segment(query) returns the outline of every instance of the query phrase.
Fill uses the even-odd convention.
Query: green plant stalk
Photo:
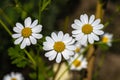
[[[35,61],[27,51],[27,50],[24,49],[24,51],[28,57],[32,62],[36,67],[36,62]]]
[[[4,11],[0,8],[0,15],[4,15],[3,16],[9,24],[13,26],[13,24],[9,17],[6,15]]]
[[[11,32],[1,19],[0,18],[0,23],[3,27],[9,34],[9,35],[13,35],[12,34]]]

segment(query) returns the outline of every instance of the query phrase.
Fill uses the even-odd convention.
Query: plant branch
[[[27,50],[24,49],[24,51],[28,57],[32,62],[36,67],[36,62],[35,61],[32,57],[27,51]]]
[[[1,19],[0,18],[0,23],[9,34],[9,35],[13,35],[12,34],[11,32]]]

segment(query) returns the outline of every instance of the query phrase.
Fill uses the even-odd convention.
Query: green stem
[[[41,12],[42,4],[42,0],[40,0],[39,3],[39,11],[38,18],[39,16],[38,20],[39,18],[39,23],[41,23],[41,19],[42,11]]]
[[[27,51],[27,50],[24,49],[24,51],[28,57],[32,62],[36,67],[36,62],[35,61],[32,57]]]
[[[1,19],[0,18],[0,23],[9,34],[9,35],[13,35],[12,34],[11,32]]]
[[[111,43],[113,43],[120,42],[120,39],[114,39],[116,40],[112,40]],[[94,43],[95,45],[100,44],[107,44],[101,41],[100,42],[96,42]]]

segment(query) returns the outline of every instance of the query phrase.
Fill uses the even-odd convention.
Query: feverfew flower
[[[64,35],[62,31],[59,31],[57,35],[55,32],[53,32],[51,33],[51,37],[46,36],[48,37],[46,37],[46,42],[43,43],[43,49],[47,51],[49,51],[45,53],[45,56],[49,58],[50,61],[55,59],[56,56],[56,62],[59,63],[60,63],[62,59],[62,55],[65,59],[66,60],[67,60],[71,57],[70,56],[74,55],[75,46],[73,44],[75,40],[71,37],[70,37],[68,33],[67,33]]]
[[[16,45],[21,43],[20,48],[22,49],[26,47],[26,46],[30,46],[32,44],[36,44],[37,42],[36,38],[37,39],[43,38],[42,37],[42,35],[38,33],[41,32],[42,28],[42,25],[36,25],[38,24],[38,20],[34,20],[32,24],[32,21],[30,17],[27,17],[24,22],[24,26],[20,23],[16,23],[16,27],[13,28],[13,31],[17,33],[15,34],[13,34],[12,37],[16,39],[14,43],[15,45],[16,43]]]
[[[80,41],[82,45],[86,44],[87,42],[88,41],[91,45],[92,43],[93,45],[94,41],[99,41],[99,37],[96,35],[102,35],[104,33],[101,29],[103,28],[103,24],[100,24],[100,19],[96,19],[95,21],[95,16],[93,15],[90,16],[90,19],[89,19],[87,14],[84,14],[80,16],[80,20],[76,19],[75,19],[73,24],[71,25],[73,29],[76,29],[72,31],[72,33],[76,40]]]
[[[74,55],[74,57],[70,58],[70,60],[68,60],[69,65],[71,65],[71,67],[70,67],[71,70],[80,70],[84,68],[87,68],[87,61],[86,58],[83,57],[83,55],[80,55],[80,56],[77,54]],[[79,56],[79,57],[78,57]],[[77,57],[78,57],[78,58]],[[77,58],[77,59],[76,59]]]
[[[105,33],[102,37],[102,42],[107,44],[108,46],[112,46],[111,42],[112,40],[113,35],[108,33]]]
[[[24,79],[21,73],[17,73],[11,72],[11,74],[6,74],[8,75],[4,76],[3,80],[24,80]]]
[[[84,47],[84,46],[79,43],[81,42],[76,42],[75,45],[75,53],[78,53],[79,54],[83,52],[85,48]]]

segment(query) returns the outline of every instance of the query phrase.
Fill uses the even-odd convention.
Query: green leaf
[[[22,50],[17,46],[14,48],[12,47],[8,49],[8,54],[10,57],[12,61],[12,64],[16,64],[17,67],[22,67],[23,68],[27,65],[28,61],[25,56],[24,51]]]
[[[43,0],[42,9],[41,7],[41,12],[45,10],[46,7],[50,4],[51,0],[45,1],[47,0]]]
[[[107,49],[108,51],[109,47],[107,44],[103,43],[98,45],[101,49],[106,51]]]

